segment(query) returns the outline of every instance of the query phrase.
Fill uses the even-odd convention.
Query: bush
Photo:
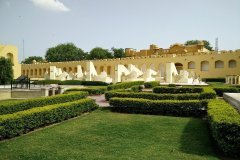
[[[225,84],[225,78],[203,78],[202,81],[207,82],[224,82]]]
[[[144,85],[145,88],[152,88],[160,85],[160,82],[158,81],[154,81],[150,82],[145,82]]]
[[[30,99],[21,101],[17,103],[9,103],[4,105],[0,105],[0,115],[13,113],[16,112],[32,108],[37,107],[59,103],[69,102],[72,101],[81,99],[86,97],[89,94],[86,92],[78,92],[80,93],[75,93],[58,95],[54,96],[38,98]]]
[[[142,81],[135,81],[131,82],[124,82],[111,85],[108,86],[107,89],[108,90],[125,89],[130,88],[135,85],[142,85],[145,83]]]
[[[42,80],[40,81],[34,81],[34,84],[42,85],[49,84],[67,85],[80,85],[95,86],[106,86],[109,84],[101,81],[88,81],[72,80],[61,81],[59,80]]]
[[[240,155],[240,115],[237,110],[223,100],[211,100],[208,105],[208,110],[207,110],[210,127],[212,135],[218,146],[220,150],[224,152],[226,155],[234,157],[239,157]]]
[[[141,92],[143,88],[141,85],[135,85],[131,87],[131,91],[136,92]]]
[[[169,84],[168,87],[176,87],[176,84]]]
[[[153,90],[154,93],[170,93],[174,94],[183,93],[199,93],[203,91],[203,88],[199,87],[169,87],[157,86],[159,87],[154,87]]]
[[[79,115],[82,113],[90,111],[97,108],[97,106],[93,99],[83,99],[77,101],[64,103],[41,107],[33,108],[28,110],[22,111],[16,113],[4,115],[0,116],[0,139],[14,137],[20,135],[36,128],[38,128],[50,124],[62,121]]]
[[[215,90],[216,94],[220,97],[222,97],[224,92],[231,93],[237,93],[240,91],[236,88],[230,87],[214,87],[213,89]]]
[[[199,99],[215,99],[216,97],[216,92],[212,89],[214,88],[208,87],[203,87],[203,92],[200,93]]]
[[[110,91],[105,93],[105,98],[107,101],[111,98],[113,97],[130,98],[141,98],[153,100],[188,100],[199,99],[199,94],[195,93],[185,94],[160,94],[145,92],[134,93],[132,92],[114,92]]]
[[[90,88],[74,88],[68,89],[63,93],[69,93],[77,91],[85,91],[89,93],[89,95],[97,95],[104,94],[107,89],[106,87],[92,87]]]
[[[132,113],[153,114],[169,115],[178,116],[190,116],[197,117],[202,116],[205,114],[205,110],[204,110],[207,106],[207,101],[191,100],[184,100],[180,101],[172,100],[152,100],[133,98],[111,98],[110,101],[110,105],[114,107],[110,108],[114,111]]]

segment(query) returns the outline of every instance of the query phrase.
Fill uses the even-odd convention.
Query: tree
[[[97,48],[93,48],[90,52],[88,56],[89,61],[90,60],[97,59],[102,59],[113,58],[112,53],[111,55],[111,51],[110,53],[107,49],[104,49],[99,47],[95,47]]]
[[[77,61],[86,59],[87,54],[81,49],[76,47],[73,43],[66,43],[64,44],[60,44],[54,47],[48,49],[45,56],[45,59],[50,62],[54,62],[71,61]]]
[[[116,48],[112,47],[111,49],[113,53],[114,58],[122,58],[126,57],[126,55],[123,48]]]
[[[43,62],[44,61],[42,57],[38,56],[31,56],[27,58],[20,63],[27,64],[32,64],[33,60],[36,60],[36,62]]]
[[[10,59],[7,59],[3,57],[0,57],[0,84],[9,84],[13,78],[13,71],[12,64]]]
[[[202,41],[198,40],[188,40],[190,41],[186,41],[185,44],[186,45],[195,45],[200,43]],[[204,44],[204,47],[209,50],[212,51],[213,51],[213,50],[209,42],[210,41],[202,40]]]

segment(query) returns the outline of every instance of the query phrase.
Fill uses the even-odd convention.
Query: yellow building
[[[0,57],[2,57],[9,58],[11,61],[13,65],[14,77],[15,79],[19,77],[21,74],[21,66],[18,62],[18,51],[17,47],[10,45],[0,45]]]
[[[193,71],[202,78],[224,78],[228,75],[240,75],[240,50],[232,51],[223,51],[219,52],[209,51],[203,47],[203,43],[197,44],[199,45],[186,46],[179,44],[172,45],[169,49],[165,49],[159,48],[155,45],[150,45],[150,49],[137,51],[132,49],[126,48],[125,53],[130,57],[124,58],[96,60],[92,60],[96,69],[99,75],[102,71],[106,71],[108,75],[112,78],[114,78],[115,70],[115,66],[118,64],[122,64],[126,66],[129,64],[133,64],[143,71],[149,68],[153,69],[156,71],[160,71],[164,73],[165,62],[174,62],[176,66],[177,70],[182,70]],[[55,66],[67,72],[77,73],[77,65],[81,65],[83,68],[83,72],[86,71],[86,61],[72,61],[70,62],[54,62],[44,63],[26,64],[22,64],[22,74],[27,75],[31,78],[38,79],[43,79],[46,71],[50,72],[50,66]]]

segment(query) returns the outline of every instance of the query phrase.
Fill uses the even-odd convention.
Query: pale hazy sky
[[[174,43],[183,43],[188,40],[195,39],[204,39],[209,41],[214,46],[216,36],[219,38],[219,50],[234,50],[240,48],[240,0],[143,0],[0,0],[0,44],[12,44],[17,46],[19,50],[19,57],[21,61],[23,57],[22,41],[25,40],[25,57],[32,56],[44,56],[47,48],[52,47],[60,43],[72,42],[85,51],[89,51],[94,47],[99,46],[108,49],[112,47],[130,48],[141,49],[148,48],[149,44],[156,44],[160,47],[167,48]]]

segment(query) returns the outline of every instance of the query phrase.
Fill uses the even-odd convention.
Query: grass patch
[[[206,122],[197,118],[185,118],[161,116],[113,113],[106,110],[97,110],[85,116],[83,116],[67,121],[61,123],[26,135],[9,140],[0,142],[0,151],[1,155],[0,159],[58,159],[129,159],[200,159],[198,160],[207,159],[218,159],[215,154],[209,139],[208,131]]]

